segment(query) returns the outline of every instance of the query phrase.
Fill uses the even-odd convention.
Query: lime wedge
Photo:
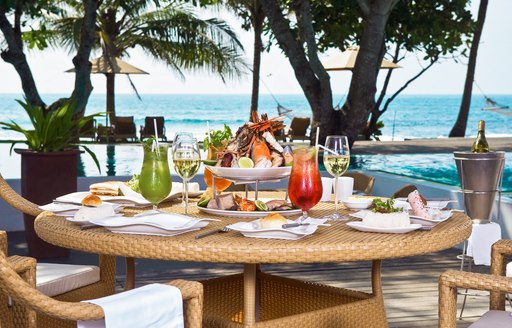
[[[246,157],[242,157],[238,160],[238,164],[240,168],[252,168],[254,167],[254,163],[250,158]]]
[[[260,200],[255,200],[254,202],[255,206],[258,211],[267,211],[268,209],[267,205],[262,201]]]
[[[215,166],[217,162],[216,160],[203,160],[203,163],[208,166]]]

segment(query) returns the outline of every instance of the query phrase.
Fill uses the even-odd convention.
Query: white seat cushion
[[[512,313],[507,311],[502,311],[492,310],[487,312],[476,322],[469,326],[469,328],[508,328],[512,327]]]
[[[98,266],[64,264],[42,263],[38,263],[36,269],[36,286],[39,291],[48,296],[54,296],[94,283],[100,280],[100,270]]]
[[[512,262],[511,262],[507,264],[506,269],[506,276],[508,277],[512,277]]]

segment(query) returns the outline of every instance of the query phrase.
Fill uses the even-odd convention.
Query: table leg
[[[381,266],[382,260],[372,260],[372,292],[374,296],[380,304],[376,307],[374,315],[379,318],[379,311],[381,311],[380,316],[382,319],[381,321],[383,325],[382,327],[388,327],[386,318],[386,314],[383,295],[382,291],[381,274]]]
[[[125,291],[129,290],[134,289],[135,285],[135,263],[134,258],[128,257],[125,258],[126,266],[125,287]]]
[[[259,266],[256,264],[244,264],[244,300],[243,317],[243,321],[244,327],[251,327],[255,325],[256,319],[256,310],[257,288],[257,273]]]

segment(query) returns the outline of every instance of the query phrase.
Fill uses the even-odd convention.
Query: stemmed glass
[[[171,176],[168,163],[168,144],[164,143],[158,143],[154,140],[153,143],[149,142],[143,143],[144,157],[141,172],[139,178],[139,185],[142,196],[152,204],[153,210],[157,210],[158,204],[168,196],[171,190],[172,186]]]
[[[320,201],[322,194],[322,185],[321,178],[318,166],[316,148],[312,147],[308,148],[300,148],[294,151],[292,169],[288,187],[288,194],[291,202],[302,210],[303,214],[299,221],[301,223],[308,218],[308,213],[306,212]]]
[[[178,140],[174,146],[173,158],[174,168],[176,172],[183,180],[183,184],[185,207],[185,214],[188,214],[188,181],[197,174],[201,163],[199,147],[196,138],[183,138]]]
[[[350,161],[350,151],[347,136],[333,135],[331,136],[327,136],[325,143],[323,158],[324,165],[326,169],[335,179],[334,187],[335,201],[335,212],[330,217],[331,219],[338,220],[343,218],[337,213],[338,209],[338,178],[347,171]]]

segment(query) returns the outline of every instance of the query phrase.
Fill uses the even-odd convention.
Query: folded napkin
[[[87,207],[85,206],[80,208],[74,215],[75,221],[88,221],[96,219],[100,219],[113,216],[116,214],[114,208],[111,204],[104,204],[97,207]]]
[[[329,220],[328,218],[324,219],[317,219],[309,217],[307,218],[300,223],[309,223],[313,225],[323,224]],[[295,220],[298,222],[301,220],[299,219]]]
[[[144,198],[141,194],[134,191],[128,186],[124,183],[122,182],[118,182],[119,189],[120,189],[124,196],[133,198],[146,202]],[[173,182],[171,191],[168,197],[172,195],[177,194],[183,192],[183,183]],[[199,183],[188,183],[188,191],[191,192],[199,192],[200,190]]]
[[[102,327],[109,328],[180,328],[184,327],[182,297],[180,290],[173,286],[161,284],[152,284],[121,293],[97,299],[84,301],[98,305],[102,307],[105,314],[105,320],[85,321],[77,321],[77,328],[98,328]]]
[[[115,216],[99,219],[89,220],[91,223],[102,226],[109,227],[115,227],[141,225],[149,225],[168,230],[179,230],[197,227],[197,224],[202,221],[219,221],[221,220],[206,218],[197,218],[175,213],[169,213],[149,211],[132,217]]]
[[[475,264],[478,265],[485,265],[489,266],[491,257],[491,248],[492,244],[501,239],[501,228],[499,224],[493,222],[486,224],[473,224],[473,229],[468,241],[467,255],[472,256]]]

